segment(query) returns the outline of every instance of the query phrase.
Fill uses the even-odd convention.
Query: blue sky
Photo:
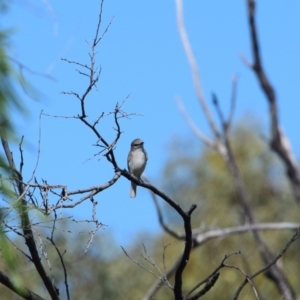
[[[111,27],[99,46],[97,62],[102,69],[98,90],[93,92],[87,100],[88,115],[93,117],[112,110],[117,102],[130,95],[123,108],[129,113],[137,113],[142,115],[121,122],[123,134],[115,152],[119,165],[125,168],[130,142],[137,137],[144,139],[149,158],[146,174],[155,184],[160,185],[162,168],[170,154],[167,145],[175,135],[190,139],[194,138],[175,104],[175,96],[180,95],[190,115],[201,130],[211,135],[195,95],[189,66],[177,31],[175,5],[174,1],[128,1],[106,0],[104,4],[102,30],[114,17]],[[27,119],[16,115],[15,120],[20,135],[25,135],[25,174],[29,178],[35,164],[37,151],[39,114],[42,109],[48,114],[68,116],[76,115],[79,111],[79,104],[74,97],[62,95],[62,91],[72,91],[82,92],[86,84],[86,79],[76,73],[75,67],[62,61],[62,57],[88,64],[88,43],[94,36],[99,10],[99,1],[59,1],[15,0],[1,22],[1,26],[15,29],[11,41],[11,56],[37,72],[49,75],[53,78],[25,73],[28,80],[38,91],[38,100],[33,100],[20,91],[20,96],[29,113]],[[229,111],[232,78],[235,73],[239,78],[235,122],[248,115],[257,117],[268,128],[267,103],[252,72],[241,62],[240,55],[245,56],[251,63],[251,55],[245,1],[227,1],[205,0],[199,1],[184,1],[184,15],[186,27],[199,67],[204,95],[209,100],[212,92],[217,94],[225,113]],[[278,97],[281,125],[290,139],[294,151],[299,158],[300,152],[299,129],[298,123],[300,107],[298,89],[299,85],[300,59],[299,15],[300,1],[258,1],[257,19],[263,62]],[[111,178],[113,170],[105,159],[93,159],[86,162],[98,149],[92,146],[96,141],[92,133],[77,120],[42,117],[41,154],[36,176],[45,179],[50,183],[67,184],[70,190],[102,184]],[[156,232],[159,228],[155,211],[148,192],[139,188],[137,199],[129,199],[129,182],[122,177],[113,187],[99,194],[95,199],[99,202],[97,212],[99,220],[106,224],[119,243],[123,244],[132,241],[140,229]],[[114,136],[112,119],[106,118],[100,125],[100,130],[108,140]],[[68,213],[85,219],[90,213],[90,202]],[[194,148],[201,142],[195,142]]]

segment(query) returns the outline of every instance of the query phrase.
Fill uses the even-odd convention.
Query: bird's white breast
[[[133,155],[134,157],[129,164],[129,167],[132,173],[136,176],[141,176],[145,168],[146,164],[146,160],[145,153],[140,149],[138,149],[134,151]]]

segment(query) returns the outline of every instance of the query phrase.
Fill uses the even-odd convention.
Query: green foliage
[[[25,111],[23,106],[15,91],[17,86],[24,86],[25,82],[23,76],[18,72],[14,70],[11,59],[10,59],[8,54],[9,50],[9,39],[13,31],[6,29],[2,28],[0,22],[0,136],[8,140],[13,140],[14,134],[15,134],[13,126],[12,117],[12,111],[20,113],[24,116]],[[5,159],[2,153],[0,153],[0,166],[2,173],[6,174],[8,167]],[[5,10],[7,1],[0,1],[0,15]],[[2,183],[1,188],[2,192],[6,193],[6,188]]]
[[[15,93],[15,90],[13,86],[13,82],[16,78],[15,74],[17,74],[13,69],[10,61],[7,54],[8,39],[11,33],[9,30],[0,30],[0,119],[1,129],[0,133],[2,137],[4,131],[7,134],[12,132],[12,126],[10,112],[9,114],[10,109],[15,108],[20,111],[24,111],[23,110],[22,106]]]
[[[24,110],[15,92],[16,84],[24,84],[20,80],[20,76],[14,69],[11,61],[8,55],[9,49],[9,38],[12,34],[12,30],[3,29],[0,25],[0,137],[7,141],[10,141],[14,139],[14,128],[12,120],[12,111],[14,111],[23,114]],[[8,271],[11,279],[18,285],[20,281],[20,277],[18,271],[19,258],[15,249],[9,240],[9,237],[2,226],[2,219],[7,207],[1,207],[0,216],[1,225],[0,232],[0,246],[1,256],[6,267],[1,268],[1,271]],[[11,203],[17,198],[14,191],[9,178],[11,175],[10,169],[6,160],[3,151],[0,155],[0,195],[4,203]],[[4,12],[7,8],[7,1],[0,1],[0,14]],[[16,211],[19,204],[15,204]]]

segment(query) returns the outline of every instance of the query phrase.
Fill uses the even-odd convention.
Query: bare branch
[[[160,286],[161,281],[159,280],[157,280],[148,290],[145,295],[144,294],[143,300],[148,300],[153,299],[153,295],[161,288],[161,284]],[[181,257],[179,257],[173,265],[165,272],[165,276],[166,278],[170,278],[175,272],[181,260]]]
[[[19,144],[20,158],[21,156],[20,162],[19,173],[22,174],[24,163],[23,154],[22,145],[24,137],[23,135]]]
[[[104,0],[101,1],[100,11],[98,19],[98,24],[96,30],[95,39],[94,37],[93,47],[97,46],[97,45],[102,39],[107,32],[112,23],[112,22],[114,18],[112,18],[108,25],[106,27],[104,31],[101,36],[102,37],[98,37],[99,35],[99,30],[101,25],[102,17],[102,12],[103,8]]]
[[[50,239],[48,236],[47,238],[51,243],[54,247],[60,259],[61,264],[63,269],[64,275],[65,283],[67,298],[69,300],[70,298],[68,281],[67,272],[63,257],[66,252],[66,249],[62,254],[61,252],[54,241],[54,234],[55,226],[57,218],[57,216],[55,212],[55,216],[52,229],[51,235]]]
[[[121,174],[117,171],[112,178],[112,179],[105,183],[101,185],[97,186],[93,186],[88,188],[69,191],[68,190],[66,185],[56,184],[50,184],[46,183],[46,182],[42,184],[37,182],[33,183],[24,183],[26,189],[30,188],[39,188],[43,201],[44,211],[39,207],[44,213],[49,214],[54,211],[58,209],[67,208],[73,208],[77,206],[83,202],[88,199],[92,199],[96,195],[106,189],[113,185],[119,178]],[[70,204],[66,204],[66,200],[75,195],[79,195],[82,194],[88,194]],[[52,193],[59,197],[59,198],[56,204],[49,203],[48,196],[48,192]],[[56,189],[58,189],[62,192],[59,193],[55,192]]]
[[[184,218],[183,217],[186,237],[185,240],[185,246],[183,255],[175,274],[175,281],[174,290],[175,300],[183,299],[182,298],[182,274],[189,260],[190,253],[192,248],[192,235],[191,220],[191,216],[192,212],[196,209],[197,205],[192,205]]]
[[[25,70],[31,74],[40,76],[45,77],[54,81],[56,79],[50,75],[46,73],[43,73],[36,71],[33,70],[19,61],[14,58],[13,58],[9,56],[8,58],[19,67],[19,69],[23,77],[23,70]]]
[[[161,277],[162,278],[164,283],[166,283],[167,286],[173,290],[173,288],[172,286],[165,275],[160,269],[154,261],[150,255],[148,255],[147,250],[144,244],[143,245],[143,249],[146,256],[142,255],[142,256],[144,259],[146,261],[151,265],[160,273]]]
[[[42,113],[42,115],[55,118],[59,118],[70,119],[79,119],[79,117],[77,116],[66,116],[54,115],[50,114]]]
[[[245,277],[245,278],[251,286],[252,289],[257,300],[260,300],[258,294],[258,293],[255,287],[253,282],[252,281],[244,271],[240,268],[236,266],[225,264],[224,265],[225,267],[235,269],[242,273]]]
[[[287,138],[284,134],[279,125],[278,110],[276,96],[274,89],[267,76],[263,67],[260,52],[255,19],[255,0],[247,0],[248,18],[251,38],[252,50],[254,62],[252,68],[255,73],[257,78],[269,104],[269,113],[271,125],[271,135],[270,146],[274,152],[278,155],[284,164],[286,169],[286,173],[291,185],[296,202],[300,205],[300,177],[299,170]]]
[[[84,64],[81,63],[76,61],[72,61],[68,59],[64,58],[61,58],[62,61],[66,61],[66,62],[71,64],[75,64],[81,67],[88,69],[90,72],[91,70],[91,69],[88,65]]]
[[[243,288],[248,282],[248,278],[252,280],[254,278],[258,275],[268,270],[271,266],[275,265],[277,261],[281,258],[288,249],[300,235],[300,226],[298,229],[291,239],[286,245],[280,253],[274,258],[272,262],[271,262],[261,269],[256,272],[252,275],[245,279],[244,281],[238,289],[235,294],[233,300],[237,300],[240,293]],[[289,296],[292,297],[292,295]]]
[[[151,190],[150,192],[151,196],[155,205],[159,221],[160,224],[164,230],[164,231],[168,233],[172,236],[178,239],[184,239],[185,237],[185,236],[174,231],[165,224],[160,206],[159,206],[156,194],[154,194]],[[150,183],[148,179],[145,178],[145,176],[142,178],[145,179],[146,182]]]
[[[199,129],[195,124],[191,118],[186,111],[184,105],[179,96],[177,97],[176,98],[176,102],[179,109],[193,133],[195,134],[197,138],[201,140],[208,146],[214,148],[216,147],[215,143],[202,133]]]
[[[236,101],[237,87],[238,77],[235,75],[232,80],[232,88],[231,99],[231,103],[230,110],[227,122],[226,123],[226,132],[228,131],[233,121],[233,118],[235,109]]]
[[[156,274],[148,268],[143,265],[131,257],[121,245],[121,248],[125,255],[137,265],[148,272],[156,277],[159,281],[164,283],[165,284],[170,288],[173,289],[173,288],[170,284],[166,277],[162,275],[158,275]]]
[[[24,299],[31,300],[41,300],[45,299],[43,298],[31,291],[25,287],[16,282],[14,282],[6,275],[1,271],[0,272],[0,282],[14,292]]]
[[[248,222],[253,226],[256,222],[252,208],[250,204],[250,197],[236,162],[231,146],[230,142],[226,133],[226,124],[221,113],[218,103],[217,98],[215,98],[214,103],[217,109],[220,119],[222,123],[223,133],[223,138],[228,155],[228,160],[226,161],[229,169],[234,180],[234,182],[237,193],[242,205],[243,205],[244,213],[247,219],[246,222]],[[288,280],[282,271],[278,267],[277,265],[274,265],[269,271],[270,276],[269,277],[274,283],[279,290],[284,296],[288,300],[294,300],[295,298],[294,292]],[[274,259],[274,255],[264,241],[262,236],[259,231],[253,231],[254,237],[259,247],[260,253],[265,263],[268,264]]]
[[[233,227],[229,228],[209,230],[209,231],[197,233],[197,230],[194,230],[193,233],[195,247],[202,245],[208,241],[212,239],[218,238],[222,238],[233,235],[238,234],[245,233],[250,231],[279,230],[290,230],[297,229],[300,225],[297,223],[292,223],[284,222],[282,223],[257,223],[250,225],[251,224],[246,225]]]
[[[198,299],[202,296],[206,294],[214,285],[218,279],[220,274],[221,273],[217,272],[207,280],[205,285],[204,288],[197,293],[193,296],[189,298],[186,299],[190,300],[194,300]]]
[[[91,245],[92,244],[95,233],[99,230],[98,229],[104,226],[105,225],[98,221],[98,219],[96,217],[96,210],[98,202],[96,201],[92,198],[91,201],[93,205],[92,214],[92,219],[93,220],[89,221],[95,224],[95,228],[89,232],[90,237],[87,244],[85,248],[85,253],[86,253],[88,249]]]
[[[206,101],[203,95],[200,81],[200,77],[196,61],[185,29],[183,18],[183,7],[182,0],[175,0],[176,4],[177,20],[178,28],[183,46],[191,68],[193,77],[193,80],[197,96],[212,131],[217,141],[220,137],[217,127],[213,119],[209,109],[206,103]]]
[[[36,163],[32,172],[31,178],[28,181],[28,183],[31,182],[34,177],[39,163],[41,148],[41,120],[43,112],[43,110],[41,110],[39,117],[39,130],[38,145],[38,149]],[[20,172],[21,174],[23,173],[21,172]]]
[[[208,276],[203,280],[196,285],[187,293],[186,297],[188,300],[195,300],[199,298],[208,292],[214,285],[218,278],[220,274],[219,272],[222,268],[226,267],[225,262],[227,259],[234,255],[240,254],[240,252],[235,252],[228,255],[225,255],[223,259],[217,268]],[[197,290],[200,286],[204,284],[205,282],[205,285],[203,289],[198,292],[193,296],[189,298],[188,299],[187,297]]]

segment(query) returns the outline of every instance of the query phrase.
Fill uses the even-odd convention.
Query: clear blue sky
[[[167,148],[168,143],[175,135],[194,138],[175,104],[175,96],[180,95],[188,111],[199,127],[209,135],[209,131],[195,95],[189,66],[180,41],[176,23],[175,3],[171,1],[129,1],[106,0],[104,6],[102,31],[114,16],[112,25],[98,48],[97,64],[103,68],[97,91],[92,93],[87,100],[88,115],[94,116],[111,110],[130,93],[131,95],[123,109],[144,115],[120,122],[124,132],[115,152],[119,165],[125,168],[130,142],[137,137],[144,139],[149,158],[145,174],[159,186],[163,166],[169,155]],[[61,61],[62,57],[88,64],[88,46],[86,42],[93,38],[97,22],[100,1],[15,0],[1,22],[4,27],[14,28],[11,46],[11,55],[33,70],[50,75],[54,80],[41,76],[25,73],[30,83],[39,91],[38,100],[33,100],[21,93],[22,100],[29,113],[27,118],[15,118],[19,134],[25,134],[25,171],[28,177],[33,170],[37,151],[38,129],[38,117],[41,110],[48,114],[73,116],[79,112],[79,104],[74,97],[62,95],[61,90],[82,92],[87,80],[76,73],[74,66]],[[228,112],[231,89],[231,81],[234,74],[239,76],[238,94],[235,121],[250,113],[255,116],[268,126],[268,106],[253,74],[241,61],[239,55],[243,54],[251,62],[251,56],[245,1],[226,1],[206,0],[202,1],[184,1],[184,15],[186,26],[200,70],[204,94],[209,100],[212,91],[217,94],[224,110]],[[281,124],[289,138],[296,155],[300,155],[299,122],[300,36],[299,1],[261,1],[257,5],[257,19],[264,66],[275,88],[279,103]],[[104,158],[100,161],[93,159],[85,163],[98,149],[91,145],[97,141],[91,132],[78,121],[43,117],[42,124],[41,155],[36,177],[46,179],[51,183],[67,184],[70,189],[84,188],[101,184],[111,178],[113,170]],[[106,224],[120,243],[124,244],[134,239],[139,230],[158,231],[159,227],[153,205],[147,191],[138,188],[138,197],[133,200],[129,198],[129,182],[122,177],[113,187],[97,195],[99,220]],[[112,121],[108,118],[100,124],[101,132],[108,139],[113,136]],[[88,203],[81,208],[66,212],[85,219],[92,206]]]

